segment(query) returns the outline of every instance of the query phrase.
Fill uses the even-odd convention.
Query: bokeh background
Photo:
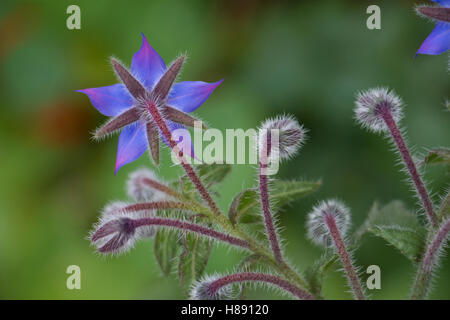
[[[280,218],[287,241],[286,252],[302,271],[320,255],[320,251],[305,239],[305,215],[316,201],[329,197],[340,197],[352,208],[354,227],[362,222],[375,199],[384,204],[394,199],[404,200],[411,209],[415,209],[415,200],[398,169],[396,156],[382,138],[358,128],[353,119],[353,104],[356,91],[379,85],[393,87],[407,102],[404,123],[411,143],[419,153],[427,148],[450,144],[449,115],[443,108],[449,92],[448,55],[413,57],[417,49],[434,25],[416,16],[413,9],[415,1],[404,0],[390,1],[238,1],[176,0],[154,1],[48,1],[2,1],[0,8],[0,297],[6,299],[185,299],[175,276],[163,278],[154,259],[152,242],[141,242],[128,254],[115,258],[99,257],[85,238],[103,205],[113,199],[125,199],[124,182],[133,169],[150,164],[147,155],[113,175],[117,137],[97,143],[90,140],[90,132],[105,119],[91,105],[87,97],[73,90],[113,84],[116,80],[107,59],[112,54],[128,63],[141,44],[140,32],[144,32],[152,45],[167,62],[186,50],[191,58],[183,70],[182,80],[225,81],[198,111],[198,115],[215,128],[252,128],[268,117],[285,112],[294,114],[310,131],[309,138],[300,155],[282,166],[279,176],[285,178],[323,179],[323,184],[318,192],[285,209]],[[368,235],[355,255],[358,264],[365,268],[374,263],[382,269],[382,289],[371,293],[375,299],[407,298],[414,270],[408,260],[381,240]],[[238,189],[254,185],[255,175],[252,166],[236,165],[220,190],[220,204],[224,209]],[[230,270],[242,255],[220,246],[213,249],[207,272]],[[325,280],[324,294],[328,299],[349,298],[343,277],[335,270]],[[450,299],[450,261],[444,258],[431,299]],[[443,168],[428,167],[425,175],[436,195],[442,192],[450,179]],[[72,264],[80,265],[82,273],[82,290],[67,290],[65,269]],[[366,7],[377,3],[382,9],[382,30],[366,29]],[[68,30],[66,9],[72,3],[81,7],[82,30]],[[181,171],[169,164],[166,149],[160,175],[167,179],[175,178]],[[276,294],[259,290],[250,292],[249,298],[280,298]]]

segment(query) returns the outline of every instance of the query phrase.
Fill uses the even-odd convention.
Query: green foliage
[[[231,203],[228,214],[229,218],[234,226],[238,221],[243,220],[240,222],[246,223],[255,222],[260,220],[254,215],[250,215],[244,216],[244,220],[242,217],[245,213],[259,203],[258,200],[259,195],[257,189],[251,188],[252,189],[247,189],[241,192],[234,197]]]
[[[292,202],[317,190],[321,183],[319,182],[297,181],[275,180],[271,186],[270,198],[275,212],[283,206]],[[238,223],[243,223],[247,224],[261,221],[260,207],[259,194],[257,189],[252,188],[243,191],[235,196],[229,210],[229,217],[233,224]]]
[[[175,261],[179,247],[178,240],[178,232],[162,228],[158,228],[157,232],[155,236],[154,245],[154,253],[159,266],[163,274],[167,276],[172,272]]]
[[[168,275],[173,269],[174,264],[178,262],[178,277],[183,287],[187,290],[195,280],[198,280],[204,272],[207,264],[213,243],[211,240],[191,233],[181,233],[178,231],[169,231],[159,230],[156,236],[155,243],[155,255],[159,264],[163,274]],[[197,173],[204,184],[208,188],[223,181],[231,170],[231,166],[227,165],[214,164],[210,165],[202,164],[195,167]],[[193,184],[186,174],[178,180],[172,182],[171,185],[182,193],[186,198],[199,200],[199,197]]]
[[[409,259],[414,262],[419,262],[421,256],[423,252],[425,244],[425,232],[421,230],[413,229],[396,225],[387,226],[379,225],[375,225],[369,229],[373,234],[384,239],[389,243],[399,250],[404,255]]]
[[[360,239],[364,233],[369,232],[383,239],[396,248],[409,259],[414,262],[418,262],[423,252],[426,240],[426,228],[420,222],[418,215],[406,209],[402,202],[398,201],[393,201],[383,207],[379,208],[378,204],[374,204],[368,218],[359,232],[356,237]]]
[[[437,148],[429,151],[423,160],[422,164],[430,164],[432,165],[437,164],[449,166],[450,164],[450,149],[448,148]]]
[[[307,281],[309,285],[311,291],[316,297],[321,297],[322,293],[322,286],[326,275],[330,270],[334,264],[338,259],[337,255],[333,253],[325,253],[311,266],[307,268],[304,274]]]
[[[231,171],[231,166],[227,164],[217,164],[201,164],[194,167],[198,175],[204,184],[207,189],[222,182],[228,175]],[[172,183],[173,186],[180,190],[185,197],[192,199],[199,198],[198,194],[192,182],[186,174],[183,174],[179,180]]]
[[[202,276],[205,270],[209,258],[213,243],[213,241],[200,236],[196,234],[188,234],[183,235],[181,239],[183,250],[179,257],[178,268],[178,276],[182,285],[186,291],[188,290],[192,284]]]

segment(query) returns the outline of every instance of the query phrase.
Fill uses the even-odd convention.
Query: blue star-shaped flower
[[[142,33],[143,40],[141,48],[133,57],[130,72],[115,59],[111,59],[114,70],[123,83],[104,87],[76,90],[88,95],[94,107],[104,115],[114,117],[97,131],[94,137],[99,138],[121,129],[116,159],[115,172],[124,165],[138,159],[149,147],[154,163],[159,164],[159,133],[157,127],[148,111],[146,104],[151,102],[158,107],[164,116],[168,126],[172,133],[175,129],[184,128],[184,125],[193,126],[196,119],[189,115],[203,104],[214,90],[223,80],[213,83],[209,83],[198,81],[185,81],[173,84],[186,57],[181,56],[167,68],[163,60],[159,55],[149,44]],[[174,138],[183,153],[193,157],[192,144],[188,135]]]
[[[431,0],[438,3],[439,3],[441,7],[430,7],[424,6],[418,7],[417,11],[422,15],[432,19],[432,20],[436,21],[436,26],[431,33],[422,44],[416,54],[421,54],[438,55],[445,52],[450,49],[450,0]]]

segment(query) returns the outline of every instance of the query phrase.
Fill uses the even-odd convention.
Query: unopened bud
[[[375,88],[362,92],[360,92],[357,97],[355,111],[355,117],[358,123],[367,128],[375,132],[384,132],[389,130],[382,116],[384,112],[389,112],[396,123],[400,121],[403,115],[402,108],[403,103],[401,98],[387,88]]]
[[[336,200],[329,200],[321,202],[309,213],[307,223],[308,236],[313,243],[328,248],[333,246],[333,240],[326,223],[326,219],[330,218],[334,219],[339,232],[342,237],[345,237],[347,231],[350,224],[350,211],[344,204]]]
[[[266,120],[261,126],[259,133],[259,149],[263,156],[272,157],[278,155],[282,159],[287,159],[293,156],[299,149],[302,145],[305,139],[305,134],[306,130],[300,125],[296,119],[291,116],[284,115],[271,119]],[[277,139],[272,139],[273,132],[277,134]]]
[[[201,280],[196,282],[193,286],[191,290],[190,297],[191,300],[227,300],[231,298],[231,293],[230,286],[226,286],[218,288],[213,283],[221,277],[215,274],[214,276],[208,276]]]
[[[123,215],[117,217],[112,214],[102,218],[90,237],[92,243],[100,253],[108,254],[106,253],[119,253],[127,251],[134,245],[136,238],[136,227],[133,219],[127,216]]]

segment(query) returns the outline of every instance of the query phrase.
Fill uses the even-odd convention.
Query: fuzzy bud
[[[375,132],[385,132],[389,130],[382,116],[384,112],[389,112],[396,123],[400,121],[403,116],[402,107],[403,103],[401,98],[387,88],[373,88],[359,93],[356,100],[355,117],[358,123],[367,128]]]
[[[329,200],[321,202],[313,208],[312,212],[309,213],[307,223],[308,236],[313,243],[328,248],[333,247],[333,240],[326,223],[326,218],[333,218],[342,237],[346,237],[345,236],[350,224],[350,211],[344,204],[336,200]]]
[[[101,253],[107,254],[108,253],[120,253],[129,250],[134,244],[137,237],[135,224],[133,219],[123,214],[119,215],[110,214],[101,218],[90,238],[91,242],[97,249]]]
[[[127,212],[126,209],[130,204],[120,201],[115,201],[105,206],[105,207],[102,211],[102,220],[104,221],[116,218],[127,215],[131,216],[131,212]],[[156,228],[153,226],[141,226],[137,231],[140,237],[145,237],[149,238],[153,237],[156,233]],[[154,210],[140,210],[142,211],[133,212],[132,217],[136,219],[139,218],[148,218],[155,217],[155,213]]]
[[[151,170],[145,168],[141,168],[132,172],[129,176],[127,183],[127,192],[129,196],[139,202],[144,201],[157,201],[162,200],[166,198],[166,194],[152,187],[151,184],[153,182],[161,183],[155,173]],[[153,237],[156,233],[156,228],[153,226],[146,226],[139,229],[139,235],[142,237]],[[154,210],[145,210],[140,212],[140,213],[137,217],[141,218],[152,217],[156,216]]]
[[[265,149],[268,156],[272,157],[278,155],[282,159],[288,159],[294,155],[301,147],[305,139],[305,134],[306,130],[301,126],[295,118],[291,116],[283,115],[275,118],[266,120],[261,126],[259,132],[259,148],[260,152],[264,152]],[[273,130],[277,133],[277,139],[272,138]],[[267,150],[267,147],[270,142],[270,150]]]
[[[212,276],[208,276],[197,282],[193,285],[190,294],[190,300],[229,300],[231,297],[231,291],[230,286],[224,286],[217,289],[214,282],[221,278],[219,277],[221,276],[216,275]]]
[[[153,171],[145,168],[142,168],[132,172],[129,176],[127,183],[127,192],[129,196],[137,201],[154,201],[163,199],[165,195],[160,191],[150,186],[149,182],[154,181],[160,183],[159,179]]]

